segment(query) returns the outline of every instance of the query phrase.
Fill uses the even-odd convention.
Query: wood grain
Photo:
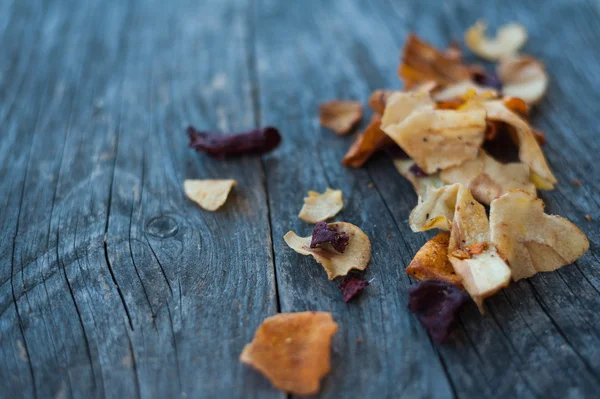
[[[0,4],[0,234],[0,397],[30,398],[150,397],[284,397],[264,377],[236,360],[264,318],[279,311],[323,310],[332,312],[340,328],[333,341],[332,372],[324,380],[320,397],[594,397],[600,386],[600,222],[600,179],[597,164],[599,115],[594,108],[599,99],[598,56],[600,6],[593,1],[507,2],[375,0],[368,1],[186,0],[140,2],[7,0]],[[374,88],[401,88],[396,72],[401,45],[410,30],[442,47],[481,17],[493,27],[516,19],[528,27],[530,39],[524,50],[544,60],[552,80],[547,96],[536,108],[532,123],[547,134],[545,153],[560,182],[555,191],[542,193],[548,211],[570,218],[590,237],[591,250],[574,264],[512,285],[487,301],[487,316],[481,317],[473,305],[463,311],[453,342],[436,348],[406,306],[410,280],[402,271],[429,235],[411,233],[406,220],[417,199],[409,183],[397,174],[388,157],[379,154],[362,169],[346,169],[339,164],[353,137],[341,138],[318,125],[318,104],[331,99],[366,99]],[[308,235],[312,227],[296,218],[307,190],[343,189],[345,208],[336,219],[358,224],[371,238],[374,253],[365,277],[373,281],[357,301],[345,304],[337,286],[311,258],[295,254],[281,239],[288,230]],[[186,125],[226,132],[273,124],[283,132],[282,146],[267,156],[217,161],[187,148]],[[182,194],[184,178],[235,178],[240,182],[223,208],[215,213],[202,211]]]

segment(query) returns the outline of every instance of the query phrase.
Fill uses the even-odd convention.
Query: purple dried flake
[[[415,163],[414,163],[409,169],[410,172],[417,177],[425,177],[430,176],[425,172]]]
[[[212,132],[205,132],[196,130],[193,126],[188,126],[187,133],[190,139],[189,146],[199,152],[204,152],[218,159],[223,159],[227,157],[239,156],[247,154],[261,154],[269,152],[276,148],[281,141],[281,136],[278,130],[273,127],[269,127],[259,128],[244,132],[227,134],[219,134]]]
[[[316,248],[320,244],[329,242],[334,249],[339,252],[343,253],[347,244],[348,244],[349,238],[344,232],[338,232],[332,228],[328,226],[327,222],[321,221],[316,224],[312,234],[312,240],[311,238],[310,248]]]
[[[344,298],[344,302],[349,302],[353,298],[359,294],[369,285],[369,281],[365,281],[358,277],[350,275],[347,275],[343,281],[339,286],[340,291],[342,291]]]

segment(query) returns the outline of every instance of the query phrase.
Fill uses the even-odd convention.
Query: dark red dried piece
[[[363,291],[369,284],[369,282],[361,279],[361,278],[351,275],[347,275],[343,281],[339,286],[340,292],[341,290],[344,296],[344,302],[349,302],[353,298]]]
[[[347,244],[348,244],[349,238],[345,232],[338,232],[334,229],[329,226],[326,222],[322,221],[316,224],[312,234],[312,238],[310,248],[316,248],[320,244],[329,242],[334,249],[339,252],[343,253]]]
[[[463,305],[468,302],[470,298],[468,294],[454,285],[438,280],[425,280],[409,288],[409,308],[417,317],[422,325],[428,332],[432,338],[436,343],[441,344],[449,338],[458,312]]]
[[[421,169],[415,162],[409,169],[410,172],[417,177],[426,177],[429,175]]]
[[[263,154],[271,151],[277,147],[281,141],[281,136],[278,130],[273,127],[267,127],[254,129],[246,132],[227,134],[218,134],[211,132],[198,131],[194,127],[188,126],[187,133],[190,139],[189,146],[199,152],[204,152],[218,159],[223,159],[226,157],[239,156],[249,154]]]

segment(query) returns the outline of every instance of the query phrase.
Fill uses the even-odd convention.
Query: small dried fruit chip
[[[339,135],[344,135],[350,132],[355,125],[361,120],[363,113],[362,105],[356,101],[341,101],[335,100],[320,105],[320,125],[332,130]]]
[[[517,23],[512,23],[505,25],[498,29],[495,38],[491,39],[485,36],[485,32],[487,27],[484,21],[479,21],[466,31],[464,39],[467,47],[474,53],[481,57],[490,61],[494,61],[509,57],[517,53],[520,48],[524,45],[527,39],[527,31],[523,26]]]
[[[409,158],[408,159],[400,158],[393,158],[393,162],[398,172],[408,180],[412,184],[415,191],[418,196],[424,196],[429,186],[436,188],[442,187],[444,184],[439,178],[439,174],[437,173],[427,175],[423,177],[415,175],[411,169],[415,165],[414,161]]]
[[[512,191],[491,202],[490,214],[491,241],[496,245],[500,254],[506,259],[512,270],[513,280],[530,277],[539,272],[552,271],[573,262],[585,253],[589,247],[589,242],[583,232],[567,219],[558,216],[545,214],[543,201],[521,191]]]
[[[440,344],[444,342],[450,337],[459,309],[470,300],[466,293],[456,286],[443,281],[431,280],[425,280],[409,288],[409,307],[419,320],[422,326],[427,330],[429,334],[436,343]]]
[[[535,196],[536,194],[536,187],[530,180],[530,174],[529,169],[525,164],[519,163],[513,163],[503,164],[495,160],[484,151],[480,150],[478,157],[473,160],[467,161],[457,167],[449,168],[439,173],[440,178],[444,183],[449,184],[460,183],[469,189],[476,200],[488,205],[496,198],[509,191],[515,189],[521,189]]]
[[[313,395],[318,393],[320,388],[320,380],[331,370],[330,357],[330,350],[332,338],[339,327],[333,319],[330,312],[309,312],[282,313],[266,318],[256,332],[252,341],[245,346],[240,356],[240,361],[253,367],[267,377],[276,388],[297,395]]]
[[[395,145],[392,139],[385,134],[380,128],[381,120],[379,114],[374,114],[372,120],[363,133],[358,136],[344,157],[342,163],[343,165],[356,168],[360,167],[377,151],[390,145]]]
[[[349,302],[353,298],[362,292],[369,284],[369,282],[355,276],[349,275],[344,278],[343,282],[339,286],[339,288],[342,292],[344,296],[344,302]]]
[[[425,196],[419,197],[418,204],[412,211],[409,217],[409,222],[411,229],[415,232],[420,232],[436,228],[443,230],[449,231],[453,220],[458,192],[460,184],[441,186],[440,188],[431,188],[427,189]]]
[[[383,114],[389,97],[394,92],[392,91],[379,89],[374,91],[371,95],[368,101],[369,106],[375,113],[379,114]]]
[[[548,76],[542,63],[538,60],[530,56],[521,56],[502,60],[497,67],[497,73],[503,85],[503,94],[507,96],[511,96],[520,98],[528,104],[536,104],[544,95],[548,86]]]
[[[288,246],[298,253],[304,255],[310,255],[319,263],[323,266],[330,280],[340,276],[345,276],[351,269],[364,270],[370,261],[371,253],[371,244],[366,234],[358,227],[352,224],[343,222],[329,223],[328,226],[334,229],[339,233],[344,233],[349,237],[349,241],[343,253],[338,252],[328,243],[322,244],[316,248],[311,248],[312,236],[304,237],[300,237],[291,231],[285,234],[284,239]]]
[[[421,109],[433,109],[435,105],[431,98],[429,93],[416,91],[418,92],[393,92],[387,100],[385,110],[381,119],[381,129],[384,129],[389,126],[398,124],[402,122],[416,110]]]
[[[189,147],[196,149],[197,152],[204,152],[218,159],[223,159],[230,156],[239,156],[249,154],[261,154],[269,152],[276,148],[282,140],[279,131],[273,127],[258,128],[245,132],[219,135],[211,132],[207,132],[197,131],[194,127],[188,126],[187,133],[190,138]]]
[[[486,112],[482,109],[452,110],[444,110],[420,108],[415,110],[399,124],[391,124],[381,129],[390,137],[415,161],[424,172],[431,174],[450,167],[459,165],[463,162],[477,157],[478,150],[484,139],[484,134],[486,130]]]
[[[416,35],[411,34],[406,41],[403,52],[401,63],[398,70],[399,76],[404,83],[404,89],[408,90],[421,83],[432,81],[442,84],[449,84],[470,79],[472,74],[470,68],[462,62],[460,58],[456,56],[456,52],[444,53],[427,43],[420,40]]]
[[[228,179],[219,180],[211,179],[204,180],[184,180],[184,190],[187,197],[198,204],[202,208],[209,211],[215,211],[221,207],[226,201],[229,193],[232,187],[237,184],[236,180]]]
[[[313,191],[308,191],[308,197],[304,197],[304,204],[298,216],[302,220],[309,223],[316,223],[331,218],[341,211],[343,207],[342,194],[342,190],[335,190],[328,188],[323,194]]]
[[[493,100],[481,102],[487,112],[487,117],[491,120],[495,120],[504,122],[514,129],[517,143],[519,147],[519,160],[530,167],[531,179],[538,189],[551,190],[557,182],[547,163],[542,151],[529,125],[515,113],[509,110],[501,100]]]
[[[338,252],[343,253],[349,241],[349,237],[343,231],[339,231],[334,227],[330,227],[326,222],[322,221],[316,224],[313,230],[310,248],[317,248],[318,245],[328,243]]]
[[[450,85],[449,85],[438,91],[433,93],[433,99],[436,101],[448,101],[461,98],[466,92],[472,91],[479,95],[485,94],[487,97],[498,98],[498,93],[496,88],[479,85],[471,81],[463,81]]]
[[[441,232],[424,244],[415,255],[412,261],[406,269],[406,273],[419,281],[431,279],[438,280],[461,287],[461,278],[455,273],[452,265],[448,259],[448,247],[450,234],[446,232]]]

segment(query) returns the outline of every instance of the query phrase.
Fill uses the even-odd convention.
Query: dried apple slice
[[[309,223],[316,223],[333,217],[342,210],[343,206],[342,194],[342,190],[334,190],[328,187],[323,194],[313,191],[308,191],[308,197],[304,197],[304,204],[298,216],[302,220]]]
[[[320,124],[334,131],[338,135],[345,135],[349,133],[355,125],[359,123],[362,117],[363,113],[362,105],[356,101],[345,101],[333,100],[319,106],[320,114]]]
[[[308,311],[295,313],[282,313],[266,318],[256,332],[252,341],[245,346],[240,356],[240,361],[251,366],[259,371],[270,380],[273,385],[277,388],[295,395],[313,395],[318,393],[320,389],[320,381],[331,369],[330,355],[332,339],[338,328],[330,312],[323,312]]]
[[[482,21],[478,21],[470,28],[465,33],[464,41],[467,47],[474,53],[481,57],[490,61],[494,61],[509,57],[517,53],[520,48],[524,45],[527,39],[527,31],[521,24],[515,23],[511,23],[503,26],[498,29],[495,38],[488,38],[485,34],[487,27],[486,23]]]
[[[416,109],[433,109],[435,105],[431,98],[429,93],[421,91],[417,91],[415,92],[394,92],[388,97],[383,115],[381,121],[381,129],[384,129],[389,126],[398,124],[402,122],[413,113]]]
[[[358,227],[352,224],[344,222],[335,222],[327,225],[338,232],[346,234],[349,238],[342,254],[338,251],[329,243],[321,244],[319,247],[311,248],[312,236],[304,237],[299,237],[295,232],[290,231],[284,235],[284,239],[287,245],[299,254],[306,255],[311,255],[316,261],[322,265],[328,275],[329,281],[339,276],[345,276],[351,269],[364,270],[370,262],[371,252],[371,244],[367,235]]]
[[[216,179],[194,180],[189,179],[184,181],[184,190],[187,197],[198,204],[202,208],[209,211],[215,211],[221,207],[226,201],[229,193],[232,187],[237,184],[237,181],[232,179]]]
[[[547,89],[549,80],[543,64],[538,60],[530,56],[520,56],[502,60],[497,67],[497,73],[503,85],[503,94],[507,96],[511,96],[520,98],[528,104],[535,104],[543,97]]]
[[[408,267],[405,270],[407,274],[420,281],[431,279],[443,281],[461,287],[461,278],[455,272],[453,267],[448,258],[448,247],[450,238],[450,234],[446,232],[440,232],[424,244],[415,255]]]
[[[503,121],[513,128],[516,136],[516,140],[519,147],[519,159],[530,168],[532,182],[540,189],[551,190],[557,182],[547,163],[542,151],[529,125],[515,113],[509,110],[505,105],[502,100],[492,100],[481,103],[487,112],[487,117],[491,120]]]
[[[585,253],[589,247],[589,241],[583,232],[567,219],[558,216],[545,214],[543,201],[536,198],[525,192],[518,190],[505,194],[491,203],[490,214],[491,240],[511,267],[514,280],[530,277],[539,272],[552,271],[573,262]]]
[[[467,161],[456,167],[450,168],[440,172],[439,176],[442,181],[447,184],[459,183],[469,188],[474,198],[480,202],[489,205],[492,200],[513,189],[521,189],[529,193],[534,196],[536,195],[536,188],[530,179],[529,167],[521,163],[512,163],[504,164],[497,161],[486,153],[484,150],[480,150],[478,157],[473,160]]]
[[[393,158],[393,163],[398,172],[411,183],[417,195],[421,196],[425,195],[428,187],[438,188],[443,186],[444,184],[439,178],[439,174],[437,173],[423,176],[419,174],[414,173],[414,161],[409,158]]]

